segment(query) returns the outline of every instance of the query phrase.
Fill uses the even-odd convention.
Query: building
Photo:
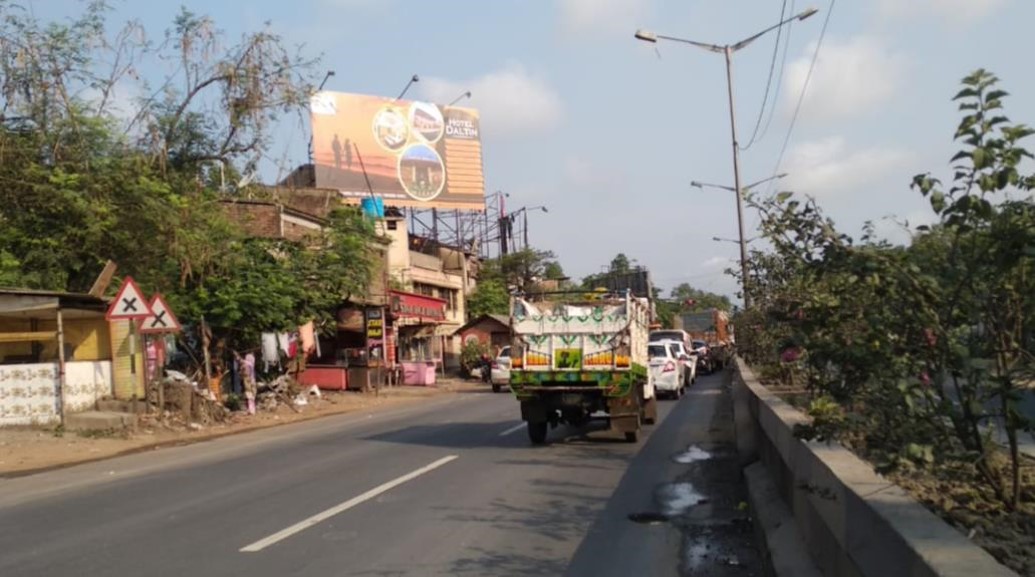
[[[466,321],[466,297],[475,287],[479,259],[470,252],[411,234],[401,213],[389,209],[384,218],[375,221],[376,229],[383,239],[381,264],[367,294],[353,298],[338,311],[339,348],[348,349],[353,356],[359,353],[370,357],[370,346],[377,348],[376,354],[393,366],[403,362],[432,362],[439,371],[458,370],[460,362],[461,340],[455,333]],[[257,236],[301,240],[307,232],[320,230],[326,223],[327,213],[343,204],[335,191],[309,188],[274,187],[263,191],[264,200],[234,200],[224,202],[227,212]],[[384,308],[385,315],[381,324],[369,317],[375,308]],[[372,319],[380,333],[372,337],[367,328]]]
[[[416,297],[425,297],[430,308],[441,306],[443,314],[431,317],[403,319],[398,323],[399,360],[423,358],[433,359],[441,371],[458,370],[460,366],[461,338],[455,333],[466,321],[466,299],[475,286],[474,273],[477,269],[477,258],[470,253],[432,240],[410,234],[405,219],[400,216],[386,216],[386,234],[391,241],[387,253],[389,284],[398,302],[414,301]],[[408,329],[419,325],[419,330]]]
[[[488,347],[489,352],[495,356],[504,347],[509,345],[511,340],[510,319],[506,315],[484,314],[471,320],[457,330],[457,334],[464,345],[473,342]]]
[[[143,397],[143,355],[138,347],[134,358],[130,356],[128,321],[109,322],[104,319],[108,304],[104,299],[88,294],[28,290],[2,289],[0,293],[0,425],[42,425],[58,423],[68,413],[95,409],[98,400],[115,395],[120,398]]]

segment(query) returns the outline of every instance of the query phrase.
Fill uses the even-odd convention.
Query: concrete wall
[[[59,423],[59,400],[58,363],[37,363],[33,364],[0,365],[0,426],[21,425],[46,425]],[[111,363],[107,361],[78,361],[66,363],[66,384],[63,396],[66,414],[95,408],[97,400],[112,395]]]
[[[805,415],[761,386],[747,366],[739,358],[734,369],[733,390],[738,449],[745,465],[760,460],[774,481],[781,498],[792,510],[796,524],[816,565],[825,575],[851,577],[915,576],[934,577],[995,577],[1016,575],[963,535],[922,506],[902,489],[875,473],[872,467],[840,445],[802,441],[793,435],[794,425],[808,422]]]

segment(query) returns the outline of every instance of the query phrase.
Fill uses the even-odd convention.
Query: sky
[[[421,79],[407,96],[447,103],[467,89],[473,93],[468,105],[481,110],[486,192],[505,191],[510,207],[546,205],[550,212],[528,214],[532,245],[556,253],[567,273],[575,278],[597,272],[619,251],[649,268],[656,284],[667,290],[680,282],[732,296],[736,282],[722,271],[737,262],[737,245],[712,237],[737,238],[736,203],[731,191],[691,188],[691,180],[732,186],[733,172],[725,72],[722,55],[675,43],[648,44],[632,38],[638,28],[709,43],[731,44],[779,21],[784,0],[253,0],[184,0],[185,7],[211,16],[230,40],[266,25],[337,73],[325,86],[329,90],[395,96],[415,72]],[[770,33],[733,55],[733,79],[739,139],[746,146],[761,116],[759,137],[740,157],[744,184],[786,172],[777,189],[812,195],[839,226],[851,233],[873,220],[879,233],[898,243],[909,237],[893,216],[914,226],[931,220],[930,208],[908,185],[913,175],[927,171],[949,179],[948,160],[957,148],[951,139],[960,115],[951,99],[964,76],[980,66],[996,73],[1009,93],[1005,111],[1013,120],[1035,124],[1035,80],[1025,59],[1035,52],[1035,38],[1026,29],[1035,19],[1035,2],[1024,0],[801,0],[785,2],[788,15],[815,5],[818,14],[784,29],[776,61],[766,109],[762,109],[777,36]],[[262,177],[268,180],[306,159],[307,126],[294,122],[281,126]],[[168,27],[181,4],[133,0],[113,0],[115,22],[138,18],[155,38]],[[40,17],[63,17],[77,9],[77,0],[34,0],[33,8]],[[783,146],[828,12],[829,24],[787,148]],[[745,216],[747,238],[755,236],[758,217],[749,210]]]

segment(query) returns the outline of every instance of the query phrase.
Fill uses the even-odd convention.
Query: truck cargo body
[[[536,444],[544,442],[548,428],[563,423],[579,426],[586,424],[595,412],[605,412],[613,430],[625,433],[627,440],[635,441],[642,424],[656,419],[656,402],[648,371],[647,349],[652,310],[648,300],[634,297],[627,291],[624,296],[606,295],[588,301],[582,293],[552,293],[533,299],[514,297],[511,304],[511,325],[512,333],[510,387],[521,404],[522,417],[528,424],[530,440]]]
[[[732,356],[734,343],[733,328],[729,321],[729,316],[727,312],[716,309],[706,311],[681,314],[682,328],[695,340],[703,340],[710,346],[718,367],[726,366]]]

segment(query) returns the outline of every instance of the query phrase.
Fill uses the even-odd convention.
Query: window
[[[648,354],[649,358],[667,358],[668,356],[666,349],[663,345],[649,345],[648,350]]]

